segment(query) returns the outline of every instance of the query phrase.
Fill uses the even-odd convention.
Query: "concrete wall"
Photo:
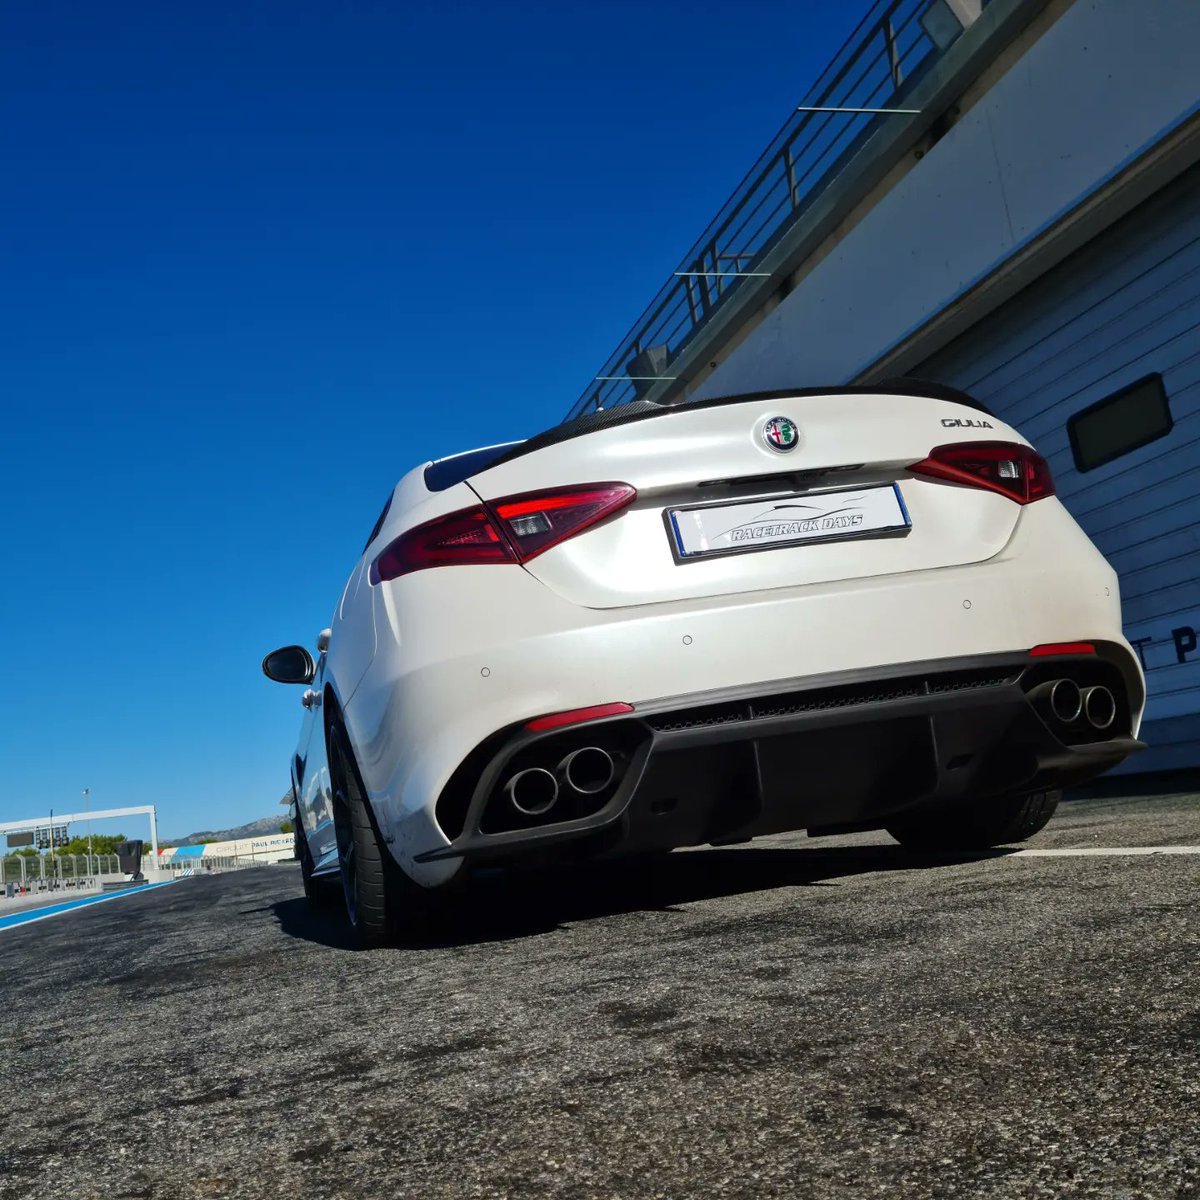
[[[284,861],[292,858],[294,851],[294,836],[290,833],[216,842],[192,846],[162,849],[159,856],[160,864],[176,860],[181,861],[203,857],[237,857],[252,858],[265,862]]]

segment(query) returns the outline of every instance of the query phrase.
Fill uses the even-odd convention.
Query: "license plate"
[[[907,533],[912,524],[897,484],[825,492],[666,510],[665,514],[676,556],[680,561],[801,544]]]

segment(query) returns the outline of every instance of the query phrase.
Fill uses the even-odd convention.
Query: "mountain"
[[[287,812],[265,817],[233,828],[217,831],[199,831],[180,839],[171,839],[170,844],[180,846],[247,838],[258,837],[280,833],[280,826],[287,818]]]

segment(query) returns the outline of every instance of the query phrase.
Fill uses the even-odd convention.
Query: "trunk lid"
[[[484,501],[526,492],[597,482],[626,482],[638,490],[637,500],[614,516],[532,559],[524,569],[571,603],[601,609],[835,582],[980,562],[997,554],[1011,538],[1021,508],[996,493],[912,476],[905,469],[941,444],[987,440],[1025,442],[1010,427],[970,407],[930,397],[835,393],[788,398],[748,399],[707,406],[683,406],[661,414],[604,427],[531,450],[478,474],[468,481]],[[853,501],[871,491],[870,504],[881,512],[892,505],[890,486],[896,484],[912,526],[884,533],[827,535],[843,540],[813,540],[708,556],[682,557],[679,529],[701,524],[685,512],[671,521],[670,511],[720,504],[747,504],[728,513],[734,523],[789,501],[788,512],[842,511],[842,491]],[[787,420],[795,424],[796,444],[788,450],[773,449],[765,430],[778,417],[775,441],[788,440]],[[705,515],[711,529],[721,527],[725,513]]]

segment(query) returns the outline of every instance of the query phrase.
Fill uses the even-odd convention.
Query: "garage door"
[[[1060,497],[1120,574],[1127,636],[1138,648],[1146,668],[1149,696],[1143,737],[1153,748],[1128,765],[1133,770],[1200,767],[1200,312],[1200,168],[1193,169],[911,373],[966,389],[1023,432],[1052,463]]]

